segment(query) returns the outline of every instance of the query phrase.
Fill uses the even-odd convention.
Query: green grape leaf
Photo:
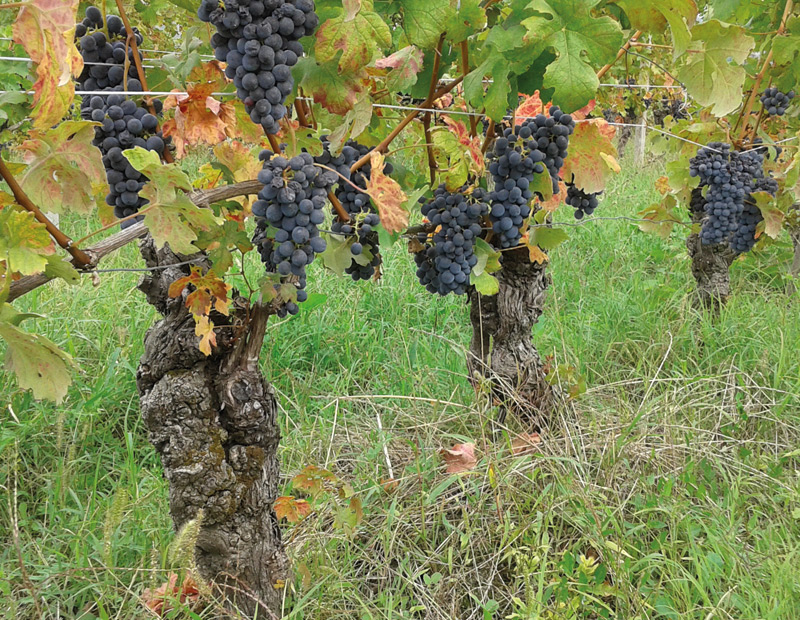
[[[688,55],[687,62],[678,69],[677,76],[686,86],[689,93],[700,105],[711,107],[711,112],[718,117],[724,116],[735,110],[741,103],[743,86],[746,74],[743,64],[754,47],[754,40],[745,34],[744,28],[712,20],[695,26],[692,30],[693,43],[692,48],[699,52]]]
[[[207,251],[212,264],[211,271],[221,277],[233,266],[233,249],[237,249],[242,252],[247,252],[253,248],[252,244],[246,230],[241,229],[240,223],[232,220],[226,220],[222,226],[215,227],[210,231],[200,231],[195,245],[202,250]]]
[[[71,372],[74,365],[70,356],[45,337],[26,332],[9,323],[0,323],[0,335],[8,346],[5,361],[6,369],[14,373],[21,388],[31,390],[35,398],[52,400],[59,403],[63,400],[71,383]]]
[[[481,295],[488,296],[496,295],[499,291],[499,282],[496,277],[484,271],[481,275],[475,275],[474,271],[470,276],[470,282]]]
[[[293,68],[293,73],[296,83],[312,96],[315,102],[321,105],[332,114],[343,115],[353,108],[364,88],[364,81],[367,76],[363,71],[340,74],[338,70],[338,63],[333,61],[319,65],[313,57],[302,57]]]
[[[458,43],[466,39],[470,36],[482,30],[485,26],[487,21],[485,11],[481,4],[481,0],[462,0],[457,6],[457,11],[450,15],[445,25],[446,38],[453,43]]]
[[[508,100],[511,90],[508,78],[509,72],[508,62],[502,57],[492,55],[466,76],[464,83],[464,94],[470,104],[477,109],[484,108],[487,116],[498,122],[505,116],[508,105]],[[485,76],[491,76],[493,80],[484,93],[484,81]]]
[[[369,125],[372,119],[373,111],[372,102],[368,95],[365,93],[347,113],[339,126],[330,133],[328,140],[330,144],[330,148],[332,152],[339,152],[349,137],[357,138]]]
[[[355,237],[348,238],[342,235],[323,233],[322,234],[326,241],[326,250],[320,255],[323,265],[341,277],[344,275],[345,271],[351,264],[353,256],[351,252],[350,247],[354,241]]]
[[[32,138],[22,143],[19,148],[25,153],[28,166],[20,181],[23,189],[36,205],[46,211],[57,213],[72,210],[81,214],[88,214],[95,205],[92,184],[106,184],[106,175],[100,150],[91,144],[95,134],[95,123],[80,121],[66,121],[45,132],[32,134]]]
[[[449,0],[400,0],[399,4],[403,17],[403,27],[409,43],[417,46],[422,49],[434,48],[437,44],[441,34],[444,30],[449,19],[454,15],[455,11]]]
[[[363,6],[348,20],[349,15],[343,12],[338,16],[328,20],[319,27],[316,34],[315,54],[319,62],[324,63],[334,60],[339,52],[338,68],[340,73],[356,72],[382,54],[382,49],[392,46],[392,38],[389,28],[380,16],[371,9],[371,1],[368,6]]]
[[[496,273],[502,268],[501,261],[501,253],[484,240],[477,237],[474,252],[478,261],[472,269],[472,275],[478,277],[486,273]]]
[[[786,214],[776,203],[775,197],[766,192],[757,192],[751,195],[755,202],[764,219],[763,224],[765,234],[773,239],[778,239],[783,228],[783,224]]]
[[[669,24],[673,40],[673,57],[677,58],[685,52],[691,40],[691,34],[689,28],[694,25],[698,10],[695,0],[615,0],[617,4],[624,10],[634,28],[652,34],[661,35]]]
[[[44,271],[48,277],[59,278],[71,285],[77,285],[80,281],[80,274],[71,263],[55,255],[47,256],[47,264]]]
[[[10,208],[0,209],[0,259],[7,259],[9,270],[24,275],[30,275],[43,272],[48,264],[47,254],[51,253],[52,242],[44,224],[37,221],[32,213]]]
[[[535,244],[545,251],[548,251],[556,247],[568,239],[568,235],[564,229],[558,228],[553,228],[549,226],[539,226],[532,229],[531,243]]]
[[[196,230],[209,232],[219,225],[218,221],[211,210],[197,207],[182,190],[189,192],[192,188],[190,180],[177,164],[164,165],[160,162],[157,153],[137,147],[123,152],[130,164],[150,179],[139,194],[151,203],[146,207],[145,222],[158,247],[168,243],[173,252],[189,255],[197,252],[199,248],[192,244],[198,239]]]
[[[623,41],[623,33],[618,23],[610,17],[593,15],[592,10],[601,0],[565,0],[556,3],[545,0],[533,0],[528,8],[536,14],[520,22],[528,31],[524,42],[536,44],[530,55],[533,59],[547,49],[552,47],[557,57],[546,69],[543,86],[554,89],[553,103],[571,112],[585,106],[594,96],[599,85],[596,70],[614,59]]]
[[[667,194],[661,203],[654,204],[638,213],[638,215],[643,221],[639,222],[638,226],[641,231],[647,233],[653,233],[664,239],[668,239],[673,229],[676,222],[680,221],[677,211],[678,203],[676,197],[672,194]]]

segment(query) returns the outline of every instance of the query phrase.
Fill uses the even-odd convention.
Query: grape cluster
[[[783,116],[789,104],[795,96],[795,92],[791,91],[786,94],[774,87],[766,89],[761,96],[761,103],[769,115],[776,116],[774,115]]]
[[[557,106],[551,106],[548,116],[540,114],[524,123],[519,129],[520,138],[526,139],[526,127],[530,129],[531,135],[526,144],[534,163],[541,162],[549,172],[552,180],[554,194],[559,192],[559,177],[560,171],[568,154],[569,137],[574,132],[575,122],[571,115],[563,113]]]
[[[524,222],[530,215],[529,203],[533,193],[529,186],[536,174],[548,171],[553,185],[554,192],[558,192],[559,174],[568,153],[569,137],[574,132],[574,121],[570,115],[562,113],[558,107],[552,106],[548,115],[540,114],[514,128],[505,128],[503,136],[495,141],[490,157],[489,169],[495,187],[489,196],[491,206],[490,217],[494,233],[498,236],[499,244],[502,248],[516,247],[519,243]]]
[[[764,218],[752,194],[756,192],[767,192],[773,196],[777,193],[778,185],[776,180],[764,174],[763,169],[764,157],[763,153],[756,151],[749,151],[741,154],[743,158],[750,160],[749,171],[755,177],[752,181],[750,191],[745,198],[742,212],[737,223],[737,228],[732,235],[730,241],[730,246],[736,253],[744,253],[749,251],[756,245],[756,229],[758,225]]]
[[[253,122],[261,125],[268,134],[278,134],[278,122],[288,113],[284,103],[293,88],[292,68],[304,51],[298,40],[313,33],[319,22],[312,0],[218,0],[202,0],[198,13],[199,18],[214,25],[217,30],[211,40],[217,60],[227,63],[226,76],[234,81],[238,96],[243,102]]]
[[[428,243],[426,233],[419,233],[418,240],[425,245],[425,249],[415,254],[415,261],[417,265],[417,276],[420,282],[430,293],[437,293],[444,296],[451,292],[460,295],[465,294],[470,283],[470,274],[478,259],[474,252],[475,243],[482,231],[480,221],[488,213],[487,194],[481,188],[475,188],[470,194],[466,185],[454,193],[448,192],[444,184],[435,189],[433,199],[425,204],[422,198],[422,213],[436,230],[433,236],[432,243]]]
[[[603,192],[589,193],[578,187],[573,183],[567,183],[567,196],[565,200],[566,204],[572,206],[575,210],[574,217],[579,220],[587,215],[591,215],[599,205],[599,197]]]
[[[690,159],[690,175],[700,178],[701,186],[707,186],[704,202],[706,216],[699,236],[703,244],[719,244],[727,242],[735,252],[748,252],[755,243],[755,232],[757,224],[763,219],[751,195],[755,191],[768,191],[774,195],[777,190],[777,182],[764,174],[764,153],[759,149],[742,152],[732,151],[729,143],[709,143],[708,148],[701,148],[696,157]]]
[[[348,236],[355,235],[355,240],[350,247],[352,258],[350,266],[345,270],[354,281],[368,280],[374,277],[382,262],[379,244],[379,237],[376,228],[380,223],[380,217],[368,194],[356,190],[353,185],[365,190],[371,174],[371,165],[367,163],[351,175],[349,168],[356,161],[368,153],[370,149],[353,141],[348,141],[338,157],[332,157],[326,147],[321,157],[317,159],[318,163],[334,167],[346,178],[350,178],[351,184],[340,182],[334,194],[351,219],[346,223],[335,217],[332,223],[332,232]],[[393,167],[388,161],[384,167],[384,173],[391,174]]]
[[[742,212],[747,191],[741,168],[741,162],[735,153],[731,153],[730,144],[716,142],[708,144],[708,148],[701,148],[696,157],[690,159],[690,175],[700,178],[702,184],[708,186],[705,207],[707,217],[704,220],[700,235],[702,243],[707,245],[723,243],[736,229],[739,216]]]
[[[542,163],[535,162],[530,152],[525,147],[525,138],[531,138],[531,128],[526,125],[515,129],[506,128],[503,136],[496,139],[490,157],[492,161],[488,167],[495,187],[488,197],[491,207],[489,214],[493,229],[500,246],[504,248],[514,247],[520,242],[524,222],[530,216],[531,210],[529,204],[533,194],[529,187],[535,173],[543,173],[545,169]]]
[[[312,262],[317,254],[325,251],[326,241],[320,237],[318,227],[325,220],[324,209],[327,199],[327,195],[337,180],[336,174],[315,166],[313,157],[305,152],[290,159],[280,156],[275,156],[269,151],[263,151],[261,155],[264,165],[258,176],[258,181],[264,185],[252,207],[257,225],[254,240],[268,273],[276,273],[283,278],[294,276],[293,280],[297,290],[297,303],[307,300],[306,285],[306,266]],[[278,311],[279,315],[296,314],[299,309],[295,302],[289,300]]]
[[[114,208],[115,215],[120,219],[133,215],[148,202],[138,195],[148,179],[129,164],[122,151],[138,146],[156,152],[161,156],[167,147],[164,137],[158,130],[158,119],[145,108],[123,95],[118,91],[141,91],[142,87],[133,60],[133,51],[126,47],[127,32],[120,17],[110,15],[106,22],[110,40],[103,31],[103,15],[98,8],[90,6],[86,11],[86,18],[76,26],[76,38],[86,65],[78,81],[80,87],[86,91],[107,90],[109,95],[84,95],[82,103],[81,117],[101,124],[95,128],[94,145],[101,150],[109,184],[109,192],[106,197],[106,203]],[[135,218],[120,224],[124,229],[142,218]],[[162,109],[161,101],[155,101],[154,106],[157,113]],[[142,36],[134,28],[137,44],[142,42]],[[127,77],[125,71],[126,60],[130,64]]]

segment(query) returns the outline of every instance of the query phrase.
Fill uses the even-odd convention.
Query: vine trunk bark
[[[789,273],[791,278],[787,286],[787,294],[794,295],[798,287],[796,283],[800,275],[800,203],[795,203],[791,208],[790,214],[792,223],[789,228],[789,232],[793,245],[793,259],[789,269]]]
[[[542,313],[547,290],[551,281],[546,264],[531,263],[526,247],[503,253],[503,269],[495,275],[499,281],[499,293],[494,296],[484,296],[473,290],[470,295],[473,334],[470,349],[470,371],[474,380],[477,376],[489,378],[493,397],[501,404],[501,424],[508,410],[539,428],[545,425],[554,405],[554,390],[547,380],[543,362],[532,340],[532,328],[538,321]]]
[[[730,248],[727,244],[719,244],[707,245],[703,244],[698,233],[692,233],[687,240],[687,247],[691,262],[692,273],[696,282],[696,298],[699,306],[717,311],[725,304],[730,294],[730,266],[737,255]],[[693,223],[700,224],[705,216],[705,200],[702,194],[702,186],[692,190],[690,205],[690,213]]]
[[[270,312],[265,306],[249,306],[246,299],[235,296],[230,317],[213,315],[217,344],[208,358],[199,350],[194,319],[185,306],[186,290],[181,297],[169,298],[169,284],[189,273],[189,265],[177,265],[192,257],[203,269],[210,266],[206,256],[186,257],[172,253],[168,247],[157,250],[151,237],[143,239],[140,251],[151,270],[138,286],[163,317],[145,335],[145,349],[136,375],[142,414],[151,442],[160,455],[169,488],[170,513],[176,530],[201,515],[195,546],[195,563],[200,576],[225,598],[225,605],[249,617],[270,618],[279,616],[282,583],[287,579],[288,566],[273,505],[277,496],[279,479],[277,407],[274,392],[261,375],[257,362]]]

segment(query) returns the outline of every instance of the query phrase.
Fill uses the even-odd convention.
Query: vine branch
[[[88,262],[84,266],[91,270],[105,257],[135,240],[146,235],[149,230],[144,222],[139,222],[128,228],[106,238],[85,250]],[[206,190],[199,190],[189,194],[189,198],[196,206],[208,208],[213,203],[241,196],[256,194],[263,187],[256,179],[235,184]],[[43,273],[23,277],[11,283],[9,292],[8,302],[12,301],[45,284],[54,278]]]
[[[130,47],[133,52],[133,58],[143,91],[148,92],[149,89],[139,53],[135,34],[125,11],[122,0],[116,0],[116,4],[119,12],[119,15],[122,20],[127,33],[131,39],[131,43]],[[157,117],[152,97],[146,94],[145,100],[151,113]],[[168,148],[164,148],[163,159],[168,163],[174,163],[172,155]]]
[[[13,176],[11,172],[2,158],[0,158],[0,174],[9,186],[18,204],[28,211],[32,213],[39,222],[45,225],[48,232],[56,242],[72,256],[79,266],[86,266],[91,262],[89,257],[80,249],[73,245],[72,240],[68,237],[46,217],[43,213],[30,199]]]
[[[621,57],[627,53],[631,46],[635,44],[643,32],[641,30],[637,30],[628,41],[626,44],[621,47],[615,59],[615,60],[601,68],[597,73],[597,78],[600,79],[608,72]]]
[[[747,135],[749,128],[749,119],[758,94],[759,88],[768,69],[773,57],[773,51],[771,48],[761,68],[757,75],[745,106],[739,118],[742,125],[738,138],[738,142],[741,143]],[[787,0],[778,30],[776,36],[782,35],[785,30],[786,23],[793,9],[793,0]],[[757,131],[757,125],[754,131]]]

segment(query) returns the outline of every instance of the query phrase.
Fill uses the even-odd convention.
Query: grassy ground
[[[629,221],[595,221],[572,229],[573,238],[552,253],[553,288],[534,339],[544,354],[576,367],[587,378],[588,392],[562,409],[552,431],[532,454],[514,456],[507,440],[490,442],[491,412],[467,384],[464,346],[469,340],[468,311],[462,299],[429,297],[415,282],[412,259],[399,244],[388,251],[383,282],[354,285],[311,267],[310,290],[326,294],[325,304],[270,327],[262,356],[264,371],[279,393],[284,437],[281,455],[287,494],[291,478],[309,464],[328,468],[353,486],[364,504],[364,520],[351,536],[333,526],[336,503],[320,501],[316,513],[284,532],[297,577],[286,591],[286,615],[298,619],[569,619],[586,618],[797,619],[800,606],[800,511],[797,476],[800,432],[800,299],[784,295],[775,250],[733,265],[733,298],[716,320],[691,309],[692,281],[680,231],[666,241],[642,234]],[[173,539],[161,469],[139,421],[134,377],[144,332],[156,317],[136,289],[136,273],[103,274],[100,288],[53,285],[33,292],[16,305],[47,315],[37,327],[76,357],[82,370],[62,407],[34,402],[0,374],[0,618],[148,618],[139,596],[187,564],[169,552]],[[653,201],[653,170],[627,170],[608,192],[598,216],[631,216]],[[452,477],[443,472],[438,449],[475,440],[480,461],[473,473]],[[103,267],[140,265],[135,247],[127,247]],[[387,493],[380,484],[388,476],[387,455],[400,486]],[[178,606],[169,617],[216,617],[213,608],[194,615]],[[92,223],[73,222],[75,234]],[[511,420],[510,436],[524,429]]]

